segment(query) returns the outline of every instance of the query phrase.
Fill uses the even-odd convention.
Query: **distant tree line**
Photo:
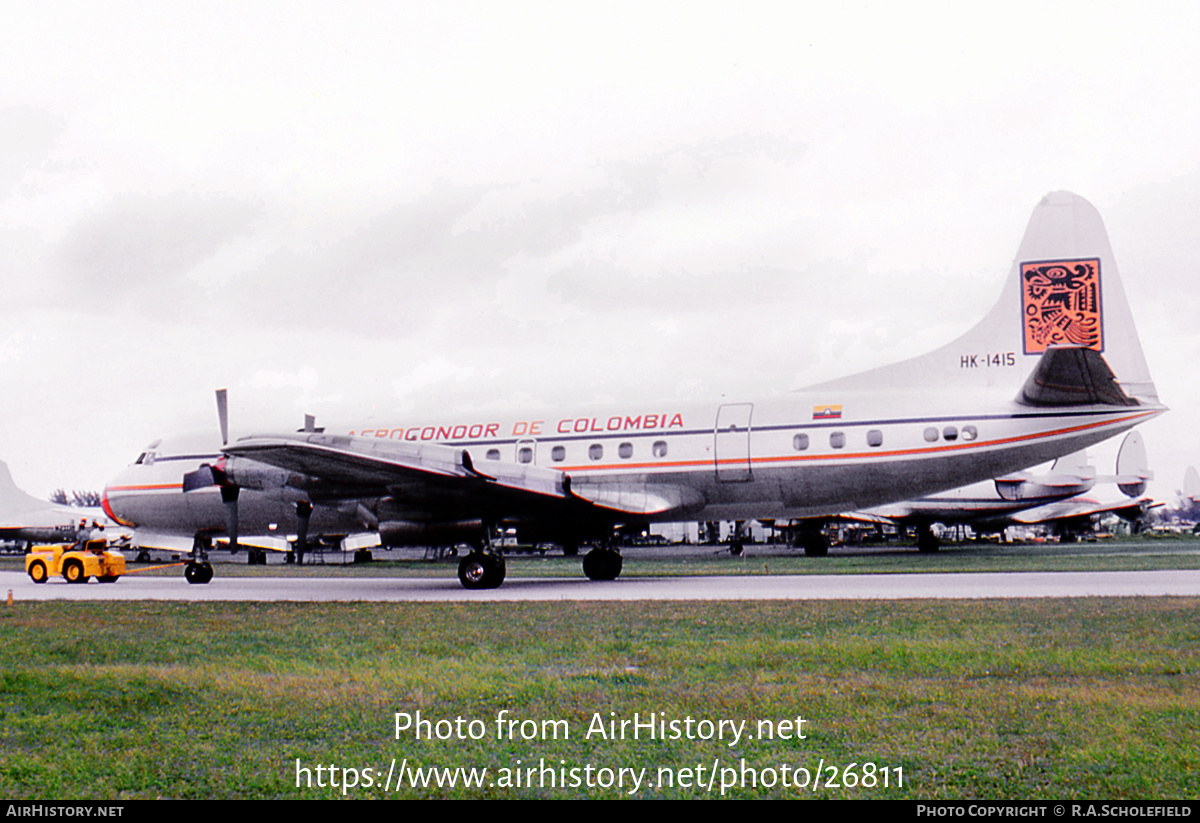
[[[101,494],[94,491],[73,491],[69,497],[64,489],[59,488],[51,495],[50,502],[59,505],[96,508],[101,506]]]

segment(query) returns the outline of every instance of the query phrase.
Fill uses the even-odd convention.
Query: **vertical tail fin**
[[[0,460],[0,514],[4,514],[32,510],[38,508],[48,508],[51,504],[46,501],[37,499],[20,489],[16,484],[6,463]]]
[[[1035,209],[997,303],[979,323],[955,341],[928,354],[816,387],[846,389],[895,386],[930,386],[960,388],[1001,387],[1015,394],[1048,348],[1078,345],[1101,353],[1127,396],[1157,404],[1157,397],[1103,222],[1095,208],[1083,198],[1066,191],[1047,194]]]
[[[1200,502],[1200,476],[1195,467],[1190,466],[1185,470],[1183,489],[1183,496],[1190,502]]]

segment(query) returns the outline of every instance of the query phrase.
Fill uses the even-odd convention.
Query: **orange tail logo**
[[[1100,298],[1100,260],[1094,259],[1022,263],[1021,270],[1024,346],[1024,354],[1039,354],[1054,345],[1074,345],[1103,351],[1103,331]]]

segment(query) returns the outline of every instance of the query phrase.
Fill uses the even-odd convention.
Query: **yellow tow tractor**
[[[27,572],[34,583],[45,583],[50,576],[61,576],[70,583],[86,583],[93,576],[101,583],[114,583],[126,570],[126,560],[120,552],[107,550],[106,540],[91,540],[81,549],[74,548],[70,545],[36,546],[26,555],[25,563]]]

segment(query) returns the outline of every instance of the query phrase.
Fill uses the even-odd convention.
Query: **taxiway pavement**
[[[182,578],[126,576],[114,583],[69,584],[59,578],[37,585],[21,572],[0,572],[0,598],[11,590],[14,601],[77,600],[254,601],[472,601],[733,600],[815,600],[854,599],[871,600],[1168,596],[1200,596],[1200,570],[1170,570],[1162,571],[965,573],[899,574],[628,577],[609,582],[554,578],[509,578],[498,590],[466,591],[452,575],[444,579],[384,577],[318,577],[310,578],[264,577],[215,578],[207,585],[190,585]]]

